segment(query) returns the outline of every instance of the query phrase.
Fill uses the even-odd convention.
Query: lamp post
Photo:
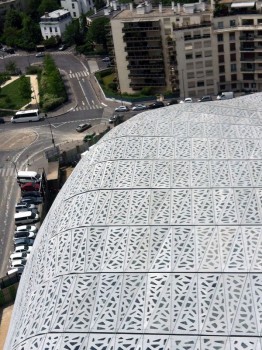
[[[18,171],[16,165],[16,163],[8,157],[6,160],[7,162],[11,162],[14,166],[16,173],[16,175],[18,175]]]
[[[52,143],[54,147],[55,149],[56,147],[53,135],[52,128],[52,127],[48,119],[47,114],[45,114],[45,119],[48,123],[50,128],[51,137]]]

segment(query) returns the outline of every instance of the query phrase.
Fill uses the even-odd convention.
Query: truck
[[[233,99],[234,97],[234,92],[223,92],[217,96],[217,100],[222,100]]]

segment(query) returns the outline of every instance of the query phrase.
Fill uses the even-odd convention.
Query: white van
[[[234,97],[234,92],[222,92],[221,94],[217,96],[217,100],[222,100],[233,99]]]
[[[17,176],[17,182],[19,183],[40,182],[42,181],[41,175],[34,171],[18,171]]]
[[[15,221],[15,225],[23,225],[33,223],[35,223],[39,221],[39,216],[37,213],[30,211],[27,211],[23,212],[15,213],[14,217]]]

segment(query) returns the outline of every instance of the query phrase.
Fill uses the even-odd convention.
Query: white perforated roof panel
[[[262,121],[261,93],[245,97],[207,103],[181,104],[142,113],[115,128],[103,138],[78,165],[58,195],[41,228],[20,284],[5,350],[45,350],[49,349],[92,350],[261,350],[262,292]]]

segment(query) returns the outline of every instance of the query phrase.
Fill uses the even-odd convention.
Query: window
[[[235,51],[236,50],[236,46],[235,43],[230,43],[230,51]]]
[[[194,49],[201,49],[202,47],[202,42],[201,41],[199,42],[194,42]]]
[[[219,29],[223,29],[224,27],[223,22],[218,22],[218,27]]]
[[[211,57],[212,55],[212,51],[205,51],[204,53],[205,57]]]
[[[219,58],[218,62],[219,60],[219,63],[224,63],[224,55],[220,55]]]
[[[235,27],[236,23],[235,20],[230,20],[230,27]]]
[[[254,74],[246,73],[248,74],[243,74],[243,80],[254,80]]]
[[[197,87],[203,87],[204,85],[204,81],[198,81],[197,83]]]
[[[226,88],[224,84],[221,84],[220,87],[221,92],[222,91],[226,89]]]
[[[211,46],[211,41],[205,41],[204,44],[204,48],[210,48]]]
[[[191,54],[186,54],[186,59],[192,59],[193,57],[193,55]]]
[[[50,26],[50,33],[52,33],[52,28]]]
[[[76,17],[76,12],[73,12],[73,17]]]
[[[223,42],[223,34],[218,34],[217,37],[218,42]]]
[[[235,33],[233,32],[231,33],[229,33],[229,40],[231,41],[235,40]]]
[[[220,82],[225,82],[225,76],[223,75],[224,76],[220,76],[219,79]]]
[[[195,58],[202,58],[202,52],[198,52],[196,53],[195,54]]]
[[[236,64],[231,64],[231,72],[236,72],[237,68]]]
[[[57,27],[54,28],[56,33],[58,32]]]
[[[219,66],[219,73],[224,73],[225,71],[225,67],[223,66]]]
[[[236,81],[237,79],[237,75],[236,74],[232,74],[231,77],[231,81]]]
[[[194,72],[188,72],[187,75],[187,79],[193,79],[194,77]]]
[[[203,61],[201,60],[200,62],[196,62],[195,65],[196,68],[199,69],[203,68]]]
[[[76,4],[72,3],[72,9],[75,9],[75,5]]]
[[[46,27],[44,27],[44,30],[46,30]]]
[[[237,84],[233,83],[234,84],[231,84],[232,89],[236,89],[237,88]]]
[[[187,70],[195,69],[194,68],[194,67],[193,63],[187,63],[186,66]]]
[[[218,47],[218,52],[224,52],[224,45],[223,44],[219,44]]]
[[[230,54],[230,60],[232,61],[236,61],[236,54]]]

